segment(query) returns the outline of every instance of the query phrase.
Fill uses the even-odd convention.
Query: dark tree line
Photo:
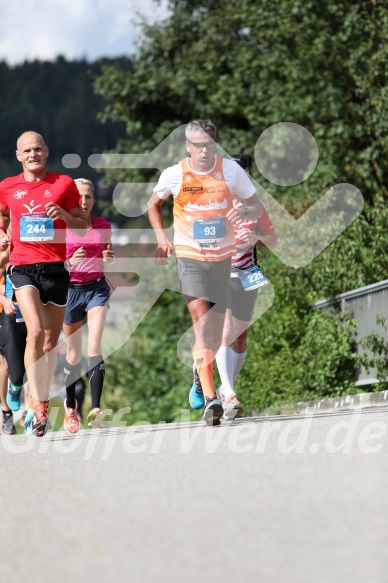
[[[117,64],[117,60],[104,59],[90,64],[86,60],[68,61],[62,57],[58,57],[55,62],[33,61],[10,67],[5,61],[0,62],[0,119],[1,136],[0,145],[0,179],[19,171],[20,167],[15,159],[16,138],[25,130],[34,130],[43,135],[50,150],[50,169],[64,171],[61,161],[64,154],[75,153],[81,157],[82,167],[75,170],[66,170],[70,175],[81,171],[89,177],[96,178],[87,164],[87,158],[92,153],[112,148],[124,133],[124,124],[108,121],[102,124],[98,119],[98,115],[104,107],[104,98],[95,94],[93,88],[93,80],[100,72],[103,63]]]

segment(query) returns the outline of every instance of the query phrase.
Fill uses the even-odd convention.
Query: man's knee
[[[31,345],[36,346],[40,345],[41,347],[44,343],[45,339],[45,332],[42,326],[38,325],[33,325],[28,329],[27,334],[27,344]]]
[[[68,346],[67,350],[66,357],[67,362],[73,366],[77,365],[81,360],[82,354],[82,350],[78,350],[75,348],[69,348]]]
[[[245,331],[231,343],[231,345],[232,349],[236,352],[241,353],[246,351],[247,339],[247,331]]]
[[[43,348],[45,354],[52,352],[50,351],[55,351],[55,356],[57,353],[57,349],[58,339],[55,339],[51,338],[49,339],[45,339],[44,345]]]

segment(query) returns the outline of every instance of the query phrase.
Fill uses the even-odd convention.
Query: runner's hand
[[[69,214],[61,207],[55,203],[54,202],[50,202],[45,205],[46,211],[47,216],[55,220],[56,219],[61,218],[64,220],[65,215]]]
[[[86,251],[81,247],[80,247],[67,259],[70,260],[71,266],[71,267],[79,265],[86,257]]]
[[[237,237],[248,245],[253,246],[257,240],[258,237],[255,234],[251,229],[244,227],[240,227],[237,233]]]
[[[5,314],[10,315],[16,314],[17,310],[17,306],[14,303],[10,298],[5,298],[3,301],[3,306]]]
[[[10,243],[10,238],[6,234],[2,237],[0,245],[0,250],[1,252],[5,251]]]
[[[112,249],[112,245],[111,244],[107,244],[107,248],[103,250],[102,254],[104,262],[113,263],[115,258],[115,255]]]
[[[226,218],[234,225],[239,225],[244,217],[244,206],[241,201],[235,198],[233,198],[233,208],[228,211],[226,215]]]
[[[156,250],[155,261],[156,265],[167,265],[168,263],[167,258],[171,257],[172,252],[172,248],[171,244],[168,242],[163,244],[159,244]]]

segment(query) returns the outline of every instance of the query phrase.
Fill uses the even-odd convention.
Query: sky
[[[167,0],[161,0],[159,5],[152,0],[0,0],[1,17],[0,22],[0,61],[5,61],[11,66],[23,63],[26,60],[55,60],[59,54],[70,60],[86,59],[91,62],[101,57],[129,56],[136,51],[135,39],[139,36],[139,13],[146,17],[150,24],[167,16]]]

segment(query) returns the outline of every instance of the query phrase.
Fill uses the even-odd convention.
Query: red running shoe
[[[77,415],[77,403],[75,408],[67,407],[67,403],[66,399],[64,403],[65,409],[64,428],[68,433],[73,434],[79,431],[80,427],[80,422]]]
[[[47,431],[51,426],[48,416],[48,408],[49,404],[47,400],[39,403],[34,409],[34,416],[32,424],[32,434],[38,437],[43,437]]]

